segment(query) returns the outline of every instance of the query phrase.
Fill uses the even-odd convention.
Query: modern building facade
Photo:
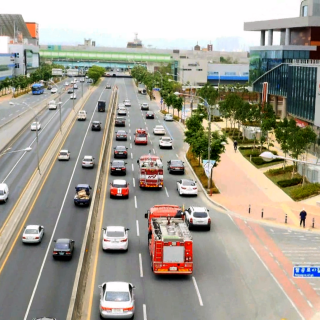
[[[289,116],[294,117],[300,126],[313,125],[320,128],[320,80],[319,76],[320,66],[320,0],[302,0],[300,8],[300,16],[296,18],[290,18],[286,19],[250,22],[244,24],[244,30],[249,31],[259,31],[261,35],[260,40],[260,46],[250,48],[250,57],[249,78],[255,92],[262,93],[263,83],[268,82],[268,100],[273,103],[275,110],[282,118]],[[280,32],[280,45],[273,45],[273,32]],[[282,104],[277,103],[281,100]]]
[[[216,64],[208,63],[208,76],[207,78],[209,83],[215,86],[220,85],[227,84],[225,85],[237,83],[242,84],[246,84],[249,80],[249,64]]]

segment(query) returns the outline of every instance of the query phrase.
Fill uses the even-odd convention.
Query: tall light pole
[[[0,156],[2,156],[6,154],[14,153],[19,152],[28,152],[32,150],[32,148],[31,147],[27,147],[27,148],[17,150],[9,151],[7,151],[12,149],[10,148],[6,149],[3,153],[0,154]]]
[[[59,112],[60,126],[60,132],[62,132],[61,123],[61,107],[62,105],[61,98],[59,98],[59,104],[58,102],[59,108]]]

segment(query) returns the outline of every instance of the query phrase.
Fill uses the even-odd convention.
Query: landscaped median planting
[[[286,193],[294,200],[298,201],[320,194],[320,183],[309,183],[306,179],[304,185],[302,185],[303,178],[300,174],[296,172],[292,176],[293,166],[288,166],[284,168],[272,169],[268,170],[265,174],[266,176]]]
[[[208,178],[205,173],[205,171],[201,163],[199,165],[199,159],[196,158],[193,154],[191,150],[191,148],[189,148],[188,153],[187,151],[186,157],[204,188],[205,189],[207,190],[208,188]],[[207,192],[210,194],[215,194],[219,193],[219,191],[216,187],[212,179],[211,182],[211,186],[210,191]]]

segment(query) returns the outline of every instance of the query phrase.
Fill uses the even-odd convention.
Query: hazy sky
[[[210,40],[215,44],[215,39],[223,37],[240,37],[239,48],[246,45],[258,45],[260,35],[256,32],[243,32],[243,22],[294,17],[298,17],[301,0],[225,0],[221,1],[213,0],[209,1],[199,0],[195,1],[167,0],[156,1],[144,0],[135,1],[131,0],[93,0],[61,1],[63,0],[33,2],[22,0],[16,0],[12,2],[7,0],[2,0],[0,8],[2,14],[22,14],[25,22],[39,22],[40,44],[74,44],[83,43],[83,38],[91,38],[96,41],[96,46],[114,46],[125,47],[127,42],[133,40],[135,31],[145,46],[150,45],[159,48],[188,47],[198,40],[200,45],[206,45]]]

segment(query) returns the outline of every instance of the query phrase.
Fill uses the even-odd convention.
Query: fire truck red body
[[[139,160],[137,162],[139,166],[139,186],[142,188],[162,188],[163,186],[163,165],[161,160],[160,157],[154,155],[148,154],[150,155],[145,155],[141,156]]]
[[[147,145],[148,143],[147,137],[147,133],[145,129],[143,129],[139,128],[141,129],[136,129],[134,136],[134,142],[136,145],[139,144]]]
[[[188,228],[183,219],[167,217],[168,218],[151,218],[151,232],[149,236],[149,251],[151,259],[151,268],[155,274],[192,274],[193,270],[193,243],[191,234],[188,229]]]

